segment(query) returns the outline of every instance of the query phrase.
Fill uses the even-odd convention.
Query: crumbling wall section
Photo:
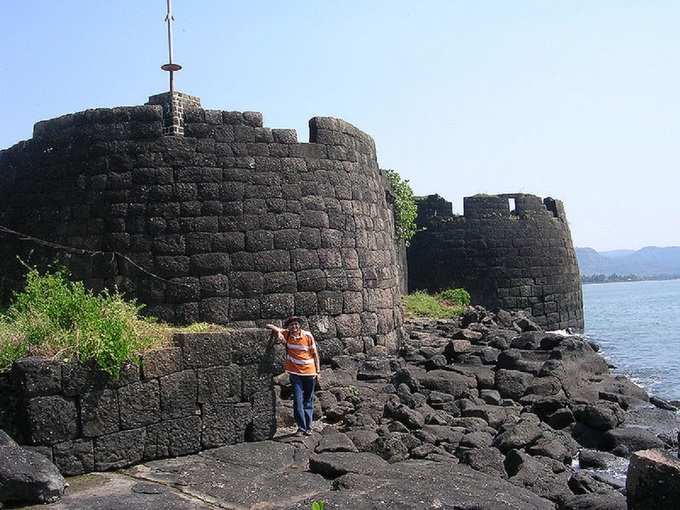
[[[65,476],[117,469],[145,461],[191,454],[201,450],[246,441],[260,441],[273,437],[276,428],[275,397],[272,380],[275,358],[268,330],[250,329],[224,333],[176,334],[173,346],[143,354],[139,365],[131,364],[124,366],[119,379],[113,379],[93,365],[31,357],[16,361],[10,373],[3,376],[4,399],[12,397],[13,407],[4,409],[2,417],[8,431],[20,442],[48,456]]]

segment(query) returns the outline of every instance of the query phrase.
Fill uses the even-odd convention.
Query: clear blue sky
[[[199,96],[208,108],[263,111],[268,127],[296,127],[301,140],[308,140],[307,120],[316,114],[342,117],[376,138],[381,167],[398,169],[418,194],[439,193],[454,202],[454,210],[462,211],[462,197],[479,192],[529,192],[564,199],[576,245],[599,249],[638,248],[647,245],[680,245],[680,72],[677,59],[680,54],[680,3],[672,0],[466,1],[442,0],[307,0],[175,0],[176,60],[185,66],[177,78],[177,89]],[[1,3],[0,16],[0,148],[30,137],[33,122],[88,108],[144,103],[149,95],[166,90],[166,76],[158,67],[166,61],[164,0],[25,0]]]

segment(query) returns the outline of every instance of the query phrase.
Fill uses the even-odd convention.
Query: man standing
[[[286,358],[284,364],[284,369],[289,375],[293,390],[294,410],[294,416],[298,427],[297,434],[310,435],[313,418],[313,405],[315,384],[319,377],[320,371],[320,363],[315,341],[311,333],[301,329],[301,317],[293,316],[284,321],[284,329],[268,323],[267,327],[276,335],[279,342],[286,346]]]

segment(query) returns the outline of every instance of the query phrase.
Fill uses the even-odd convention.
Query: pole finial
[[[171,96],[174,91],[174,72],[181,70],[182,66],[173,62],[173,39],[172,22],[175,20],[172,12],[172,0],[167,0],[167,13],[165,19],[167,26],[168,48],[168,54],[169,58],[168,63],[161,66],[161,69],[169,72],[169,89]]]

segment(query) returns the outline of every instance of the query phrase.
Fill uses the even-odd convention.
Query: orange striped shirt
[[[294,337],[287,331],[282,332],[285,341],[286,351],[286,359],[284,365],[285,371],[296,375],[313,376],[317,374],[315,362],[316,346],[315,341],[311,333],[307,331],[301,330],[300,336]]]

